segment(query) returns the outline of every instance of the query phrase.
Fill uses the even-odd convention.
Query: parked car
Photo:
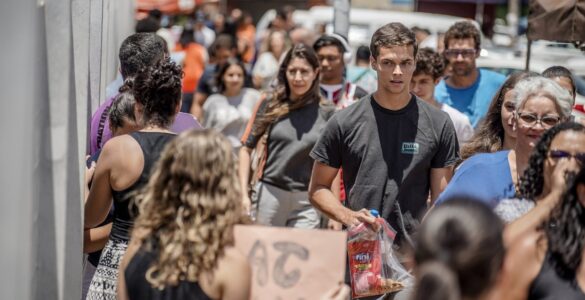
[[[436,14],[382,10],[355,8],[350,8],[350,23],[348,35],[349,44],[355,49],[361,45],[369,45],[373,33],[381,26],[391,22],[399,22],[410,28],[415,26],[427,29],[433,34],[443,33],[452,25],[457,21],[466,20],[463,18]],[[307,10],[296,10],[293,14],[293,20],[298,25],[310,29],[315,29],[320,25],[324,25],[327,33],[333,32],[333,24],[334,8],[330,6],[315,6]],[[269,24],[276,14],[275,10],[268,10],[261,18],[257,24],[257,31],[260,35],[267,29]]]

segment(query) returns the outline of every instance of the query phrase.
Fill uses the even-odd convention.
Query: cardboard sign
[[[318,299],[328,291],[344,280],[346,257],[346,232],[321,230],[295,229],[291,228],[240,225],[235,227],[235,245],[237,249],[247,256],[253,271],[251,299]]]

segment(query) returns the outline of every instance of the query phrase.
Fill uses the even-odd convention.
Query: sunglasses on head
[[[549,157],[554,160],[559,160],[565,158],[569,159],[572,158],[576,159],[580,164],[585,164],[585,153],[577,153],[573,154],[563,150],[551,150],[549,153]]]

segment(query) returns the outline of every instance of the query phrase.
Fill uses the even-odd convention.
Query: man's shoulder
[[[501,84],[505,81],[506,77],[502,74],[497,72],[485,69],[479,69],[479,70],[481,74],[481,81],[488,82],[496,84]]]
[[[367,108],[370,104],[370,95],[367,95],[362,97],[353,104],[347,107],[340,110],[335,114],[338,118],[347,119],[351,119],[350,117],[354,116],[358,113],[362,112],[367,109]]]

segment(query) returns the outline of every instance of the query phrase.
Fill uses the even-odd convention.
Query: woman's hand
[[[567,186],[567,182],[566,181],[568,173],[577,173],[579,170],[579,166],[575,159],[560,159],[557,163],[555,167],[551,176],[552,181],[551,184],[551,193],[554,193],[559,196],[555,198],[557,201],[564,192]]]
[[[343,283],[339,283],[338,285],[331,289],[327,292],[321,297],[321,300],[344,300],[349,299],[350,291],[350,290],[349,286]]]

